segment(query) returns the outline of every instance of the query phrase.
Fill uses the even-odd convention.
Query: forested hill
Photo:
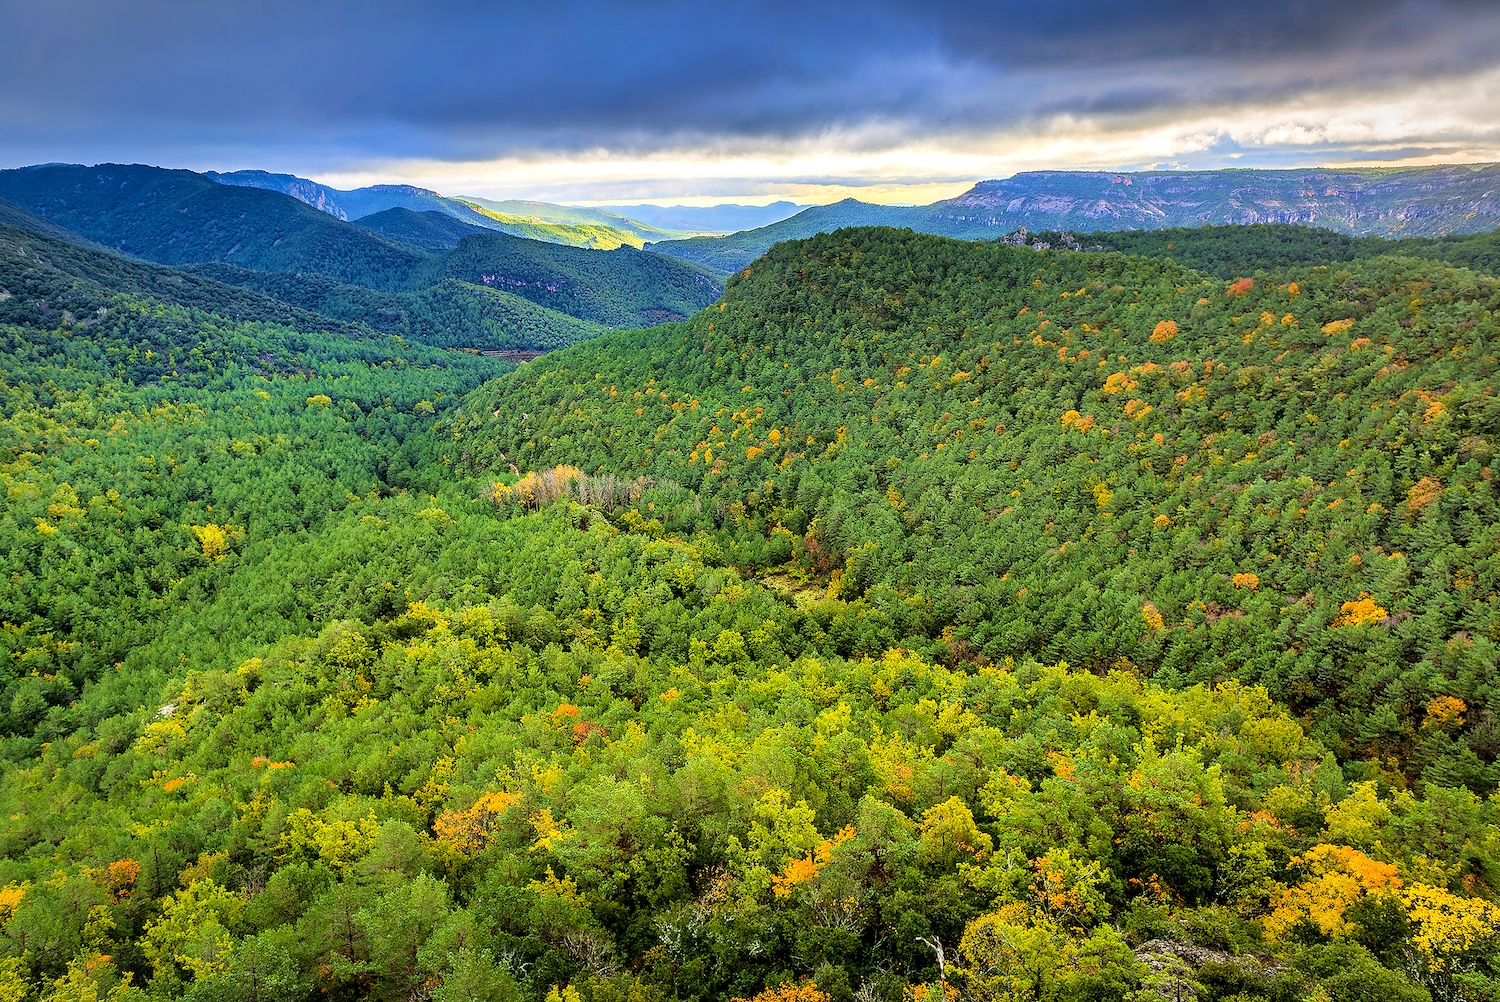
[[[843,226],[884,225],[967,239],[997,239],[1022,228],[1081,232],[1278,223],[1326,229],[1354,236],[1410,237],[1491,231],[1500,223],[1500,165],[1464,165],[1443,167],[1116,173],[1094,172],[1026,172],[1007,179],[981,182],[962,195],[925,206],[879,206],[850,199],[828,206],[818,206],[771,225],[721,237],[698,237],[653,244],[651,248],[727,271],[737,270],[781,240],[803,238]]]
[[[1106,254],[1052,254],[878,230],[849,230],[779,246],[730,285],[720,306],[690,322],[553,356],[477,394],[454,427],[473,463],[496,471],[499,452],[526,470],[566,463],[587,470],[675,479],[710,496],[741,567],[771,569],[789,561],[859,610],[834,624],[851,654],[898,644],[926,648],[918,623],[946,624],[938,655],[954,659],[1032,656],[1102,670],[1127,663],[1177,685],[1232,677],[1267,685],[1334,748],[1484,791],[1500,778],[1488,723],[1460,735],[1418,730],[1426,703],[1442,695],[1495,705],[1494,646],[1500,614],[1487,573],[1497,545],[1490,461],[1495,449],[1495,279],[1403,258],[1311,267],[1225,283],[1164,262]]]
[[[234,321],[278,323],[358,339],[374,332],[357,324],[339,321],[276,298],[197,274],[128,258],[95,246],[61,239],[35,230],[0,222],[0,290],[0,313],[6,323],[29,326],[54,322],[88,325],[95,321],[89,314],[117,294],[133,295]]]
[[[631,327],[687,317],[716,300],[721,290],[717,281],[703,270],[678,260],[623,247],[607,252],[580,249],[493,233],[466,235],[452,251],[423,265],[412,284],[426,285],[450,278],[516,293],[550,309],[614,327]]]
[[[77,244],[90,244],[98,248],[92,241],[88,241],[71,231],[6,200],[0,198],[0,223],[10,226],[44,235],[54,239]]]
[[[558,312],[512,292],[448,279],[412,292],[384,292],[338,282],[320,275],[258,272],[223,264],[189,265],[185,273],[208,276],[258,292],[330,319],[356,323],[374,330],[441,347],[492,350],[547,351],[565,347],[612,329],[607,325]]]

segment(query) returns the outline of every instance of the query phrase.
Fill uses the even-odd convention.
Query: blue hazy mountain
[[[681,205],[663,206],[647,204],[602,206],[598,207],[664,230],[673,230],[696,234],[725,234],[769,225],[794,215],[805,207],[789,201],[779,201],[762,206],[729,203],[707,206],[687,206]]]
[[[1426,167],[1118,173],[1050,171],[1020,173],[1008,179],[981,182],[962,195],[921,207],[883,206],[852,200],[812,208],[770,225],[721,237],[698,237],[652,244],[653,250],[686,258],[727,272],[741,268],[776,243],[848,226],[886,225],[966,239],[996,238],[1023,229],[1086,232],[1234,224],[1288,223],[1323,228],[1356,236],[1437,236],[1488,231],[1500,223],[1500,164]]]

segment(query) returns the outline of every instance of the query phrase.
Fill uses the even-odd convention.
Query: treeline
[[[1500,235],[1494,232],[1433,237],[1410,237],[1394,240],[1376,236],[1356,237],[1326,229],[1279,224],[1244,226],[1223,226],[1069,234],[1075,243],[1095,249],[1114,250],[1133,255],[1164,258],[1220,278],[1234,279],[1263,270],[1351,261],[1389,255],[1429,259],[1494,275],[1500,274]],[[1068,245],[1066,238],[1060,233],[1031,234],[1026,243],[1045,242],[1056,248]]]

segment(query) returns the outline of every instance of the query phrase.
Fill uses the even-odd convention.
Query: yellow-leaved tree
[[[196,881],[163,901],[161,914],[147,925],[142,946],[147,959],[158,974],[170,973],[178,964],[198,981],[221,976],[229,971],[234,939],[245,905],[243,898],[209,879]]]
[[[1493,944],[1500,935],[1500,906],[1481,899],[1459,897],[1442,888],[1415,883],[1400,894],[1413,927],[1412,943],[1425,966],[1432,972],[1448,971],[1460,963],[1464,956],[1478,948]]]
[[[1402,885],[1394,865],[1379,862],[1348,846],[1320,844],[1292,861],[1303,869],[1305,876],[1298,884],[1283,891],[1276,901],[1271,913],[1261,921],[1269,939],[1285,942],[1305,923],[1329,937],[1346,937],[1353,931],[1345,916],[1350,907],[1367,896],[1397,893]]]

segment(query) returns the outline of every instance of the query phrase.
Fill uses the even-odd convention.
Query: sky
[[[826,202],[853,195],[869,201],[923,203],[957,194],[977,181],[1037,169],[1185,169],[1500,161],[1500,3],[1326,0],[1317,3],[1106,2],[683,2],[679,0],[531,3],[233,0],[46,0],[0,0],[0,168],[45,162],[136,162],[203,170],[261,169],[298,174],[341,188],[398,181],[456,194],[580,203]]]

